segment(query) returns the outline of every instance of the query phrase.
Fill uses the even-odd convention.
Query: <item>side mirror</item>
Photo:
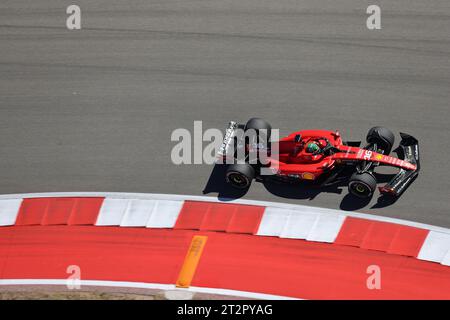
[[[301,138],[302,138],[300,134],[299,134],[295,135],[294,141],[297,142],[295,143],[301,142]]]

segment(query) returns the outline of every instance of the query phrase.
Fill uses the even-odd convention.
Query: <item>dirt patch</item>
[[[192,300],[220,300],[239,299],[238,297],[212,294],[175,291],[167,291],[154,289],[149,289],[110,287],[84,286],[79,290],[68,290],[65,286],[49,285],[37,285],[33,286],[17,285],[6,285],[0,287],[0,300]]]
[[[75,292],[55,291],[57,292],[39,291],[18,291],[20,292],[12,291],[8,291],[6,292],[0,292],[0,300],[166,300],[163,294],[148,295],[120,293],[115,293],[95,292],[97,291],[89,292],[79,291]]]

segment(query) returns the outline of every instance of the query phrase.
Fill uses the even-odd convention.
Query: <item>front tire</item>
[[[351,177],[349,181],[348,188],[350,193],[355,196],[361,198],[368,198],[372,197],[376,189],[377,183],[376,179],[371,173],[367,172],[357,173],[356,171]]]
[[[368,143],[376,144],[377,145],[377,149],[379,149],[383,150],[383,154],[388,155],[389,155],[391,151],[395,141],[395,137],[393,133],[388,129],[384,127],[377,126],[370,129],[367,135],[366,140]]]
[[[246,189],[250,187],[251,183],[255,176],[255,171],[253,167],[249,164],[233,164],[228,167],[226,171],[226,182],[232,186],[238,189]]]

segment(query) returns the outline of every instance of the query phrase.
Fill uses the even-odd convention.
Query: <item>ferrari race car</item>
[[[338,131],[316,130],[302,130],[294,132],[274,142],[270,140],[272,129],[269,123],[259,118],[252,118],[245,125],[232,121],[230,122],[218,154],[220,162],[227,164],[225,175],[226,182],[236,188],[244,189],[249,188],[253,179],[260,181],[267,179],[273,179],[285,182],[292,182],[309,181],[324,187],[343,182],[348,183],[349,193],[361,198],[369,198],[373,196],[377,186],[377,180],[374,171],[377,166],[390,166],[400,169],[387,184],[379,188],[380,193],[399,197],[417,176],[420,168],[418,140],[409,134],[400,133],[401,139],[399,146],[395,151],[398,157],[391,156],[395,135],[385,127],[374,127],[369,130],[366,139],[367,143],[362,147],[359,141],[344,141]],[[267,156],[262,162],[261,155],[263,150]],[[263,169],[270,170],[271,174],[263,174]]]

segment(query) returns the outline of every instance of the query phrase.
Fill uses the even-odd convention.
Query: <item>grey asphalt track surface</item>
[[[415,135],[421,142],[422,172],[416,181],[396,203],[377,203],[377,196],[369,203],[361,203],[348,196],[346,188],[339,190],[308,190],[255,183],[244,197],[248,199],[275,201],[364,212],[450,227],[449,193],[450,187],[450,2],[414,0],[376,1],[382,8],[382,30],[369,31],[366,27],[366,8],[371,2],[352,0],[331,1],[315,0],[207,0],[49,1],[2,0],[0,6],[0,193],[14,193],[60,191],[110,191],[166,193],[201,195],[204,189],[208,196],[236,196],[223,185],[220,174],[208,165],[172,165],[170,155],[174,143],[169,138],[175,128],[193,129],[193,120],[203,120],[203,128],[224,128],[229,120],[245,121],[252,116],[264,117],[283,133],[308,128],[339,129],[345,139],[362,140],[371,126],[380,125]],[[66,7],[74,2],[82,8],[82,30],[70,31],[65,28]]]

